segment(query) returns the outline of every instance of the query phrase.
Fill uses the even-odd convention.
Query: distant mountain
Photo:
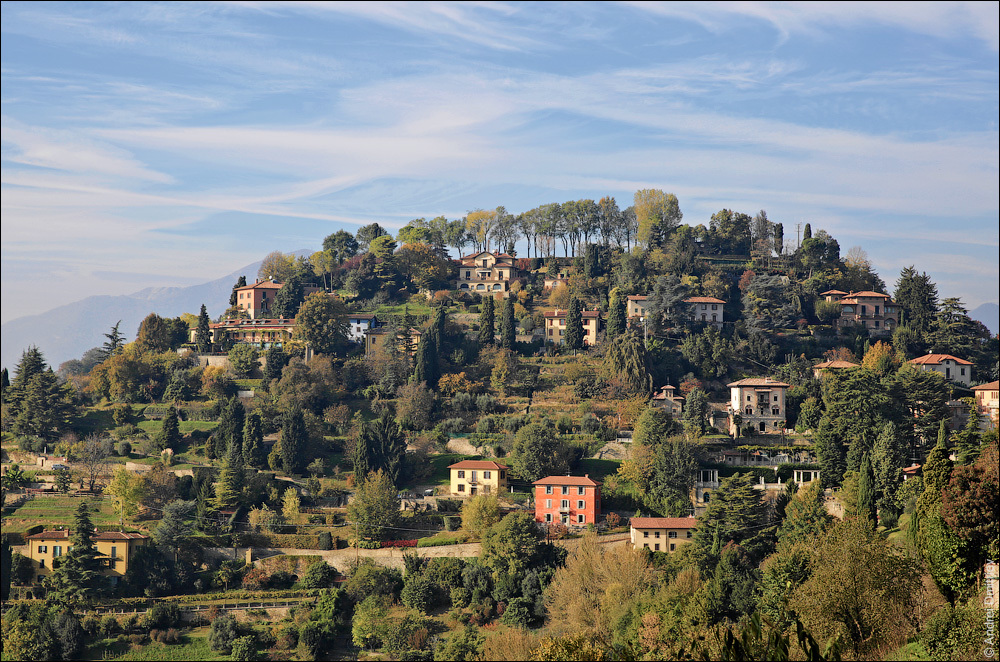
[[[141,322],[149,313],[154,312],[164,317],[176,317],[186,312],[197,314],[202,303],[206,304],[209,315],[215,318],[227,308],[232,287],[240,275],[245,275],[252,283],[262,262],[258,261],[221,278],[207,283],[185,287],[153,287],[144,289],[130,295],[108,296],[94,296],[35,315],[12,320],[2,325],[2,365],[13,371],[24,350],[32,344],[40,348],[49,364],[55,369],[64,361],[80,357],[86,350],[104,344],[104,336],[117,321],[121,320],[120,330],[129,342],[133,340]]]
[[[1000,306],[996,303],[986,303],[969,312],[970,317],[981,322],[995,335],[1000,333]]]

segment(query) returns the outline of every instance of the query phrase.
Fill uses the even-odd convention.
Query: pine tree
[[[212,346],[212,334],[210,326],[210,320],[207,311],[206,305],[202,304],[200,310],[195,336],[195,341],[198,352],[203,354],[211,352]]]
[[[19,436],[55,439],[69,426],[74,411],[74,407],[67,387],[60,383],[54,372],[48,367],[40,350],[33,346],[23,353],[14,380],[5,391],[8,405],[8,414],[12,431]]]
[[[642,337],[634,330],[628,330],[623,334],[611,339],[608,349],[604,356],[601,372],[605,380],[615,383],[627,392],[635,394],[650,392],[652,387],[648,355]]]
[[[229,302],[230,307],[235,307],[238,302],[238,298],[237,291],[238,289],[247,285],[247,283],[245,275],[241,275],[238,279],[236,283],[233,287]]]
[[[155,443],[158,448],[162,450],[167,448],[176,449],[181,438],[178,415],[177,409],[171,406],[164,418],[162,427],[157,433],[155,439]]]
[[[938,296],[937,287],[926,273],[919,274],[912,264],[902,270],[896,284],[894,299],[903,311],[903,320],[907,327],[917,330],[923,340],[933,326],[938,309]]]
[[[307,440],[307,431],[302,410],[298,408],[294,408],[283,416],[280,445],[283,471],[287,474],[299,473],[304,463],[304,453]]]
[[[70,539],[69,551],[62,557],[62,562],[43,580],[47,591],[46,600],[60,606],[75,608],[90,604],[103,593],[105,580],[101,575],[98,554],[92,539],[93,527],[87,503],[83,502],[78,506],[75,517],[75,529]]]
[[[610,293],[608,316],[606,331],[606,338],[612,339],[621,335],[625,332],[627,324],[627,313],[626,298],[622,296],[621,291],[617,288],[613,288]]]
[[[245,465],[254,468],[263,468],[266,461],[265,450],[263,443],[263,424],[261,414],[257,411],[252,411],[247,415],[244,426],[242,451]]]
[[[514,304],[513,297],[509,296],[504,300],[504,305],[500,329],[500,346],[505,349],[512,350],[514,349],[516,337],[515,334],[515,327]]]
[[[495,326],[495,301],[492,295],[488,295],[483,299],[482,307],[479,319],[479,336],[478,338],[480,346],[485,346],[494,344],[496,331]]]
[[[584,337],[582,313],[582,305],[579,299],[572,297],[570,301],[566,319],[566,328],[565,343],[566,347],[575,351],[583,349],[584,345]]]
[[[809,541],[823,532],[833,519],[826,509],[823,500],[824,490],[819,482],[815,481],[805,489],[799,491],[786,507],[784,519],[778,532],[778,540],[781,545],[786,545]]]
[[[118,330],[122,320],[119,320],[111,329],[109,333],[104,334],[106,341],[101,348],[100,362],[104,362],[120,350],[124,344],[124,335]]]
[[[806,223],[804,229],[802,239],[804,241],[812,238],[812,229],[810,223]]]
[[[406,445],[405,437],[391,413],[387,409],[376,420],[361,424],[355,446],[354,462],[355,480],[360,482],[372,471],[384,471],[394,483],[398,480],[402,467]]]
[[[436,389],[440,375],[435,337],[435,330],[430,330],[421,336],[418,346],[416,363],[414,371],[414,379],[416,383],[424,383],[431,389]]]

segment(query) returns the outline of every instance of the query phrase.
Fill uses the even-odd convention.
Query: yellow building
[[[630,524],[631,543],[635,549],[647,548],[653,551],[673,552],[681,545],[691,542],[697,523],[697,519],[693,517],[674,518],[664,517],[632,517]]]
[[[472,496],[478,494],[497,494],[506,491],[508,482],[507,475],[508,467],[493,461],[471,460],[465,460],[449,466],[451,478],[451,494],[458,496]]]
[[[388,326],[379,328],[363,330],[366,355],[371,355],[380,347],[384,345],[390,337]],[[397,348],[401,351],[405,349],[411,356],[415,355],[418,348],[420,338],[422,333],[419,329],[411,328],[408,334],[401,332],[396,335]]]
[[[92,534],[92,539],[99,556],[102,574],[110,579],[113,586],[124,576],[137,548],[147,544],[151,538],[138,533],[105,532]],[[44,576],[52,572],[54,560],[66,554],[70,550],[71,535],[68,530],[38,532],[25,538],[29,548],[28,555],[34,564],[36,582],[40,582]]]
[[[556,344],[564,344],[568,311],[557,309],[553,311],[544,311],[545,325],[545,339]],[[601,312],[594,310],[583,310],[581,313],[583,333],[583,342],[585,346],[596,346],[601,325]]]

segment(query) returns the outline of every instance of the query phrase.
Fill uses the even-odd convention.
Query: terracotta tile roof
[[[820,296],[833,295],[846,295],[849,293],[836,289],[832,289],[821,293],[820,292]]]
[[[550,476],[533,482],[533,485],[578,486],[600,486],[601,483],[588,477],[590,475],[581,477],[579,476]]]
[[[493,461],[475,460],[464,460],[448,466],[449,469],[465,469],[488,470],[507,470],[508,467]]]
[[[939,365],[944,361],[949,359],[960,365],[973,365],[972,363],[954,356],[946,354],[928,354],[909,361],[907,363],[918,365]]]
[[[972,387],[972,390],[1000,390],[1000,381],[994,381],[992,382]]]
[[[373,313],[350,313],[345,316],[349,319],[366,319],[370,320],[375,318],[377,316]]]
[[[263,281],[260,282],[236,288],[237,291],[243,290],[264,289],[279,289],[282,287],[283,283],[272,281]]]
[[[849,296],[856,297],[872,298],[876,298],[891,299],[889,295],[882,293],[871,291],[862,291],[860,292],[854,292],[849,294]]]
[[[710,297],[691,297],[683,300],[687,303],[706,303],[725,304],[726,302],[722,300],[716,298]]]
[[[543,312],[545,317],[558,318],[567,317],[568,311],[564,310],[560,310]],[[583,318],[596,318],[601,315],[600,311],[585,310],[581,312]]]
[[[635,301],[644,301],[648,300],[649,296],[639,295],[629,295],[626,300]]]
[[[859,367],[859,364],[848,361],[838,359],[836,360],[819,363],[813,366],[814,369],[842,369]]]
[[[93,541],[110,540],[126,540],[147,539],[148,536],[137,533],[113,532],[102,532],[91,535]],[[43,540],[66,540],[70,538],[71,532],[65,529],[63,530],[43,531],[43,532],[27,536],[26,539]]]
[[[768,378],[747,378],[727,384],[728,387],[741,386],[765,386],[790,387],[789,384]]]
[[[697,519],[692,517],[632,517],[630,523],[631,528],[636,529],[651,529],[662,528],[667,529],[671,528],[678,529],[692,529],[697,527]]]

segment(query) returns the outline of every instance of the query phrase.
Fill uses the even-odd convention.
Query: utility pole
[[[800,235],[802,223],[800,222],[799,221],[796,225],[796,234],[797,238],[796,245],[796,249],[797,251],[800,247]]]

